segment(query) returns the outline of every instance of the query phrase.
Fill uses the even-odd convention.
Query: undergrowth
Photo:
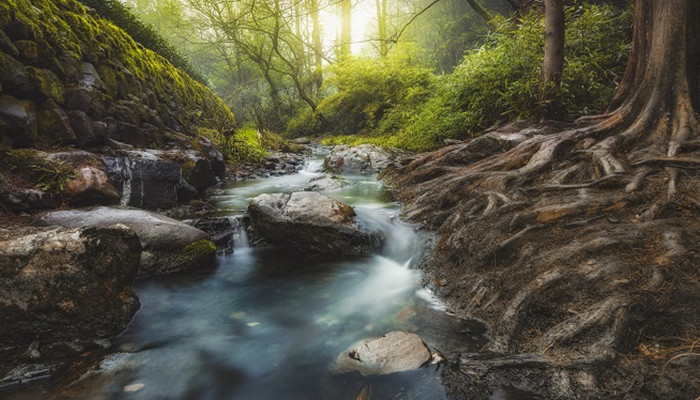
[[[288,127],[289,136],[320,134],[336,135],[323,142],[329,144],[351,144],[370,143],[385,146],[393,146],[414,151],[426,151],[441,147],[447,139],[466,139],[499,122],[521,119],[536,119],[540,103],[540,73],[544,51],[543,18],[536,11],[521,17],[518,22],[504,21],[500,28],[491,34],[480,48],[468,52],[451,75],[434,76],[406,59],[396,58],[380,62],[359,59],[334,67],[332,77],[326,83],[326,89],[332,93],[319,103],[319,110],[331,123],[332,129],[322,130],[317,117],[308,111],[299,115]],[[566,60],[561,87],[554,97],[561,105],[563,119],[571,120],[583,115],[604,112],[623,74],[630,47],[633,16],[631,10],[622,11],[612,6],[583,4],[567,7]]]

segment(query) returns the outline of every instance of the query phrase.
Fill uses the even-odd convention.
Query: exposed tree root
[[[633,353],[640,343],[661,342],[658,338],[681,332],[696,336],[700,320],[700,281],[694,278],[700,261],[700,249],[688,247],[700,242],[700,170],[700,128],[677,133],[679,122],[662,123],[646,117],[629,120],[630,111],[624,110],[601,119],[588,119],[596,124],[555,133],[536,127],[517,131],[508,126],[486,133],[484,137],[414,160],[407,167],[385,174],[406,206],[407,217],[439,232],[439,239],[425,266],[429,281],[443,280],[448,284],[434,288],[461,316],[482,319],[491,326],[491,339],[488,350],[501,355],[489,361],[460,359],[457,377],[476,367],[481,371],[477,375],[494,385],[500,379],[495,371],[518,371],[516,380],[526,376],[533,382],[550,380],[542,394],[549,396],[606,398],[600,384],[605,379],[599,366],[616,363],[616,388],[629,387],[631,399],[640,396],[637,373],[619,364],[622,356]],[[675,305],[680,297],[687,306]],[[473,395],[478,392],[458,385]],[[695,372],[692,379],[700,380],[700,373]],[[507,143],[497,138],[509,137]]]

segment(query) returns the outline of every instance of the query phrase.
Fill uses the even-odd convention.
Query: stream
[[[30,385],[12,399],[237,399],[254,400],[303,399],[356,400],[363,389],[374,399],[440,400],[446,398],[439,379],[439,366],[428,366],[418,370],[377,377],[363,377],[356,374],[332,375],[328,369],[337,356],[356,341],[396,330],[405,330],[419,334],[429,346],[446,354],[459,350],[476,351],[485,344],[484,328],[477,323],[453,318],[421,286],[421,274],[417,267],[429,237],[399,220],[399,205],[391,201],[390,192],[373,176],[345,176],[348,186],[325,194],[353,206],[363,224],[383,232],[386,240],[380,252],[370,257],[319,262],[302,261],[290,253],[277,249],[251,247],[243,229],[235,235],[235,253],[218,257],[217,266],[139,281],[134,285],[142,305],[126,331],[113,341],[110,352],[97,369],[57,392]],[[230,183],[215,191],[211,198],[224,216],[235,217],[244,213],[251,198],[263,193],[299,191],[314,177],[320,175],[323,155],[316,155],[309,160],[305,169],[293,175]]]

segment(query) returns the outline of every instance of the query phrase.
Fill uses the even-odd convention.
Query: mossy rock
[[[116,97],[119,89],[119,83],[122,78],[123,80],[123,75],[114,69],[107,66],[98,66],[97,69],[98,72],[104,85],[104,89],[107,95],[111,97]]]
[[[45,153],[32,149],[17,149],[6,152],[0,161],[0,166],[3,170],[24,181],[32,184],[37,188],[43,191],[61,195],[64,191],[66,184],[75,178],[75,173],[72,166],[64,162],[50,159]]]
[[[41,104],[38,108],[38,124],[40,141],[50,144],[71,144],[76,142],[76,136],[71,124],[70,120],[62,108],[52,99],[48,99]]]
[[[27,67],[26,70],[28,74],[36,85],[40,94],[46,98],[54,101],[59,104],[63,104],[65,101],[65,88],[63,84],[56,74],[49,70],[32,67]]]
[[[195,266],[204,265],[214,262],[216,255],[216,246],[209,240],[204,239],[192,243],[185,247],[183,254],[184,257]]]
[[[50,99],[58,104],[69,103],[65,87],[76,87],[85,76],[82,62],[92,62],[105,85],[95,89],[94,98],[105,104],[100,108],[90,101],[90,107],[79,107],[95,121],[101,120],[107,115],[98,115],[100,110],[106,110],[119,101],[135,98],[147,107],[158,112],[158,117],[141,121],[156,125],[160,133],[166,128],[194,137],[199,127],[223,131],[230,130],[235,124],[234,116],[225,104],[207,88],[176,68],[161,56],[143,47],[112,23],[90,12],[75,0],[0,0],[0,25],[3,29],[0,39],[0,83],[4,92],[20,98]],[[19,57],[34,67],[29,72],[14,56]],[[35,46],[38,54],[34,61],[34,50]],[[165,142],[158,136],[156,143]],[[13,41],[21,44],[19,50]],[[63,84],[63,92],[57,83]]]
[[[34,144],[37,137],[37,117],[34,102],[27,100],[21,100],[11,96],[0,95],[0,119],[4,124],[2,132],[5,136],[12,140],[14,147],[26,147]]]
[[[7,36],[3,30],[0,30],[0,51],[7,53],[12,56],[15,57],[19,56],[19,52],[12,40]]]
[[[27,40],[19,40],[14,42],[15,47],[18,51],[18,57],[24,61],[29,63],[33,63],[37,61],[39,54],[37,44],[35,41]]]
[[[31,77],[27,71],[24,64],[6,53],[0,52],[0,81],[3,85],[5,92],[12,95],[19,96],[30,96],[36,89]]]

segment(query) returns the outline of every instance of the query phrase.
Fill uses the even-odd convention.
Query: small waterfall
[[[324,160],[323,158],[311,158],[307,163],[303,171],[311,173],[318,173],[323,172],[323,168]]]
[[[240,218],[236,217],[230,217],[229,219],[234,229],[233,237],[234,249],[245,249],[250,248],[250,244],[248,235],[246,229],[245,225]]]
[[[123,180],[122,189],[122,196],[120,201],[120,205],[124,206],[128,205],[131,199],[132,191],[132,170],[128,164],[122,173]]]

